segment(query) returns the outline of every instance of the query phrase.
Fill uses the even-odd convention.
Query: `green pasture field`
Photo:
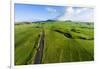
[[[68,62],[72,62],[89,61],[93,61],[94,59],[94,23],[84,22],[79,22],[57,21],[49,21],[47,22],[42,22],[24,23],[18,23],[20,24],[15,23],[15,65],[23,65],[34,64],[36,54],[39,42],[40,37],[39,37],[42,30],[44,30],[44,35],[45,33],[44,39],[44,43],[43,54],[41,62],[41,64],[50,63],[55,63]]]

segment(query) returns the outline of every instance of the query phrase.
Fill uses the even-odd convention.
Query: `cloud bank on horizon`
[[[62,21],[67,20],[77,21],[88,22],[93,22],[94,18],[94,12],[93,8],[79,7],[66,7],[65,14],[57,19],[60,20],[64,20]]]
[[[55,6],[41,5],[37,5],[23,4],[15,4],[15,22],[26,22],[24,21],[29,22],[30,22],[34,21],[32,22],[39,21],[54,20],[58,20],[62,21],[69,20],[75,21],[88,22],[93,22],[94,18],[93,16],[94,10],[93,8],[80,7],[76,7],[62,6]]]

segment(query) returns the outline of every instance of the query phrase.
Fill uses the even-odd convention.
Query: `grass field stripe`
[[[78,53],[79,57],[79,61],[81,61],[82,60],[80,54],[80,50],[79,50],[77,46],[77,48],[75,47],[75,48]],[[75,40],[73,39],[72,40],[75,44]],[[78,45],[74,45],[76,46]]]
[[[85,50],[84,51],[88,52],[85,54],[89,54],[87,55],[89,58],[93,58],[94,57],[90,55],[92,54],[90,53],[83,47],[80,48]],[[76,41],[79,45],[80,43]],[[82,44],[82,46],[83,46],[83,45]]]
[[[61,63],[62,59],[62,56],[63,50],[61,50],[61,52],[59,60]]]
[[[70,43],[71,43],[69,38],[69,42],[70,54],[70,61],[72,61],[73,60],[71,51],[71,47]]]
[[[85,48],[77,46],[81,49],[81,51],[87,52],[84,54],[87,54],[88,60],[91,56],[87,51]],[[80,44],[75,40],[74,40],[76,44],[77,42],[79,46]]]

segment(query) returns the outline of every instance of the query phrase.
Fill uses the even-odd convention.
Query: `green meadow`
[[[94,59],[94,23],[86,22],[81,22],[63,21],[47,21],[45,22],[34,22],[30,23],[26,22],[20,23],[15,23],[15,49],[15,65],[23,65],[34,64],[36,56],[39,46],[40,42],[39,42],[41,35],[39,34],[43,31],[44,35],[44,39],[43,37],[44,42],[43,45],[44,45],[41,59],[41,63],[39,64],[54,63],[72,62],[90,61],[93,61]]]

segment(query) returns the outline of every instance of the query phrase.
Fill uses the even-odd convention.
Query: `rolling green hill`
[[[41,64],[50,63],[70,62],[74,62],[87,61],[93,61],[94,59],[94,24],[92,23],[75,22],[59,21],[52,21],[48,22],[50,21],[46,22],[27,23],[17,24],[15,22],[15,65],[21,65],[34,64],[34,62],[38,62],[35,60],[37,53],[42,49],[39,49],[40,43],[41,32],[44,31],[44,38],[43,36],[44,43],[41,44],[44,45],[42,55],[40,54],[37,55],[41,55],[41,60],[37,60],[42,62],[39,63]]]

